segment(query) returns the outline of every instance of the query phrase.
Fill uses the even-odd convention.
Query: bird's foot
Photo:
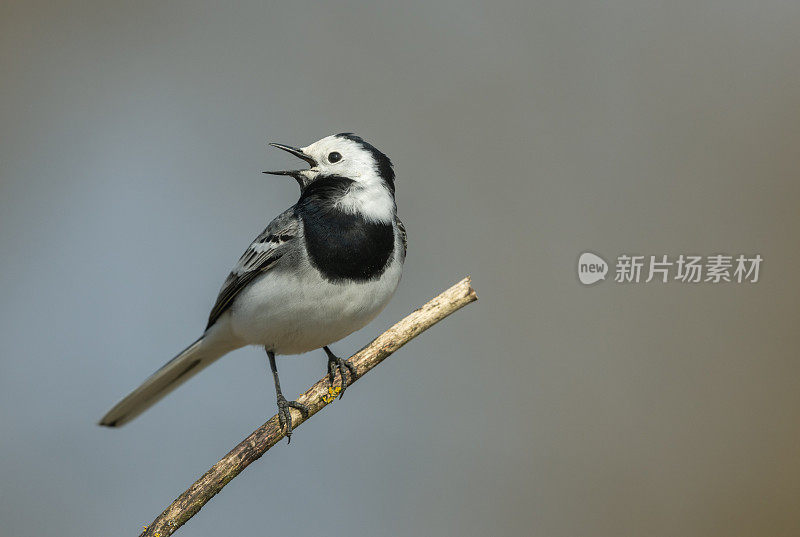
[[[287,443],[290,443],[293,430],[291,413],[289,409],[292,408],[296,409],[301,412],[302,416],[307,419],[309,412],[309,408],[305,405],[296,401],[287,401],[282,394],[278,394],[277,401],[279,423],[282,429],[286,429],[285,435],[287,438]]]
[[[338,370],[341,380],[341,389],[339,393],[339,397],[341,400],[346,388],[350,383],[357,378],[355,367],[350,362],[335,355],[327,349],[326,350],[328,357],[328,375],[331,386],[334,384],[336,370]],[[347,381],[345,371],[348,371],[350,375],[350,382]]]

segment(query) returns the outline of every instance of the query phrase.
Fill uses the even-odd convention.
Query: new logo
[[[595,254],[588,252],[583,252],[578,259],[578,277],[582,284],[589,285],[601,280],[604,280],[609,268],[605,260]]]

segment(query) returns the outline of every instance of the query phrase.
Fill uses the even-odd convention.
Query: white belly
[[[309,267],[301,272],[267,272],[240,293],[230,311],[230,328],[234,336],[244,344],[261,345],[278,354],[297,354],[316,349],[342,339],[372,321],[388,303],[400,280],[402,265],[395,257],[379,279],[362,283],[330,283]]]

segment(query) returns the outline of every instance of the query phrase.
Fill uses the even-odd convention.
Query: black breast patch
[[[303,223],[304,237],[312,264],[319,270],[328,281],[337,282],[348,280],[355,281],[366,281],[379,277],[385,270],[394,251],[395,240],[393,226],[389,223],[368,222],[362,216],[343,212],[334,207],[330,199],[324,199],[334,190],[347,187],[350,180],[339,180],[337,185],[312,184],[321,196],[316,196],[314,192],[305,191],[296,208]],[[328,183],[327,178],[321,182]]]

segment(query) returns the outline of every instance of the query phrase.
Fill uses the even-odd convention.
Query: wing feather
[[[398,216],[396,218],[397,226],[402,240],[403,250],[403,258],[405,258],[407,251],[407,234],[405,226]]]
[[[290,208],[272,221],[267,227],[250,245],[240,258],[237,264],[225,280],[209,317],[207,329],[213,325],[225,311],[229,308],[240,291],[261,274],[271,269],[284,254],[289,244],[297,238],[298,221],[294,214],[294,209]]]

